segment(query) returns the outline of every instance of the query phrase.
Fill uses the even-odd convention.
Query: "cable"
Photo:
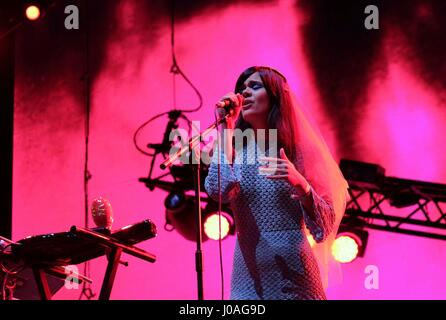
[[[170,71],[173,75],[173,82],[172,86],[173,90],[173,110],[178,111],[181,113],[188,113],[195,112],[201,109],[203,105],[203,101],[201,93],[199,91],[181,69],[177,61],[175,53],[175,0],[171,0],[171,47],[172,63]],[[176,82],[175,77],[180,74],[184,80],[188,83],[196,94],[199,100],[199,103],[197,107],[189,109],[177,109],[176,92]],[[133,136],[133,141],[135,146],[138,151],[147,156],[155,156],[156,153],[150,153],[146,151],[139,147],[137,141],[137,137],[139,133],[143,128],[156,119],[160,117],[169,113],[170,112],[164,112],[154,116],[148,120],[138,127]],[[191,126],[192,122],[185,116],[181,114],[181,118],[187,121],[189,129],[189,134],[191,131]]]
[[[85,106],[86,110],[85,129],[85,148],[84,169],[83,173],[84,181],[84,206],[85,214],[84,218],[85,228],[88,228],[89,220],[89,215],[88,206],[89,202],[88,187],[89,182],[92,176],[88,169],[89,157],[89,145],[90,127],[91,105],[91,101],[90,97],[91,91],[90,78],[89,49],[89,12],[87,2],[88,1],[84,0],[85,16],[85,65],[85,72],[83,78],[85,82]],[[91,300],[95,295],[92,291],[89,284],[84,281],[82,287],[81,293],[79,297],[79,301],[85,295],[88,300]],[[90,279],[90,265],[87,260],[84,264],[84,275]]]
[[[155,153],[149,153],[144,150],[139,146],[137,141],[138,137],[139,134],[142,129],[150,123],[160,117],[170,113],[170,111],[166,112],[164,112],[156,115],[151,118],[138,127],[133,136],[133,142],[136,149],[143,154],[149,156],[155,156]],[[188,132],[190,137],[190,135],[193,127],[195,128],[197,132],[199,132],[199,128],[195,126],[195,125],[186,115],[182,114],[181,113],[180,118],[181,118],[186,121],[186,122],[188,126]]]
[[[224,300],[224,270],[222,252],[221,226],[221,219],[222,215],[221,210],[222,205],[221,182],[221,160],[220,151],[221,151],[219,126],[217,126],[217,141],[218,159],[217,163],[218,193],[219,197],[218,202],[219,225],[219,260],[220,264],[221,286],[221,299]],[[217,111],[215,111],[214,114],[215,122],[218,122]]]
[[[200,110],[203,105],[202,95],[201,94],[198,90],[182,71],[178,65],[176,61],[175,53],[173,52],[172,51],[173,59],[173,64],[171,70],[176,70],[171,72],[174,72],[180,74],[189,85],[190,85],[197,95],[199,99],[199,104],[196,108],[190,109],[183,109],[177,110],[184,113],[188,113],[195,112],[199,110]]]
[[[137,150],[142,153],[148,156],[153,156],[156,154],[152,154],[145,151],[139,147],[137,141],[137,137],[140,131],[147,125],[151,122],[164,115],[168,114],[170,112],[163,112],[151,118],[138,127],[133,136],[133,142]]]
[[[180,74],[186,82],[190,85],[197,95],[199,99],[199,104],[196,108],[179,110],[184,113],[195,112],[202,108],[203,102],[202,96],[198,90],[183,72],[179,66],[176,59],[175,50],[175,0],[171,0],[171,43],[172,65],[170,70],[173,74],[174,80],[174,86],[173,84],[174,92],[174,107],[176,110],[176,103],[175,80],[175,75]]]

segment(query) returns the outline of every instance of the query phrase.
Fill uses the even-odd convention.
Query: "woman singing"
[[[335,236],[345,208],[348,186],[322,138],[309,124],[292,95],[286,79],[280,72],[268,67],[251,67],[244,71],[237,80],[234,93],[229,93],[220,100],[231,100],[234,108],[231,116],[223,126],[221,135],[223,147],[215,149],[205,184],[208,194],[217,201],[220,197],[223,203],[229,202],[234,213],[237,235],[231,283],[231,299],[326,299],[324,288],[330,246]],[[307,238],[306,228],[319,245],[312,249]],[[220,116],[224,116],[222,109],[218,109]]]

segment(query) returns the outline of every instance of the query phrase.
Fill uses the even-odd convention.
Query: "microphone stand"
[[[194,184],[196,204],[195,210],[196,226],[196,244],[197,244],[195,256],[195,260],[197,276],[197,282],[198,300],[204,300],[203,285],[203,263],[202,240],[202,224],[200,191],[200,163],[201,159],[199,159],[195,165],[195,161],[191,161],[194,170]],[[188,151],[190,151],[190,160],[192,160],[194,155],[193,152],[194,148],[201,142],[202,138],[207,136],[213,130],[221,124],[227,121],[228,118],[232,116],[230,111],[224,117],[219,119],[202,132],[189,140],[187,145],[180,149],[160,164],[160,168],[164,170],[169,167],[180,157]]]

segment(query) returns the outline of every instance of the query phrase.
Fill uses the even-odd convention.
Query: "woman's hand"
[[[284,180],[288,181],[291,185],[295,187],[297,192],[298,192],[299,196],[304,195],[308,193],[311,187],[303,175],[296,169],[294,165],[287,157],[283,148],[280,148],[280,158],[266,157],[260,157],[259,161],[263,162],[267,162],[266,166],[260,166],[259,170],[261,174],[265,174],[267,179],[277,179]]]
[[[235,127],[235,122],[238,117],[240,113],[244,98],[241,94],[236,94],[232,92],[230,92],[221,98],[220,101],[230,100],[233,106],[230,110],[231,117],[228,118],[226,122],[227,127],[231,129]],[[220,118],[225,117],[227,113],[225,109],[223,108],[217,107],[217,111],[218,115]]]
[[[241,108],[244,99],[242,95],[231,92],[221,98],[220,101],[230,100],[233,105],[230,109],[230,115],[222,125],[221,138],[224,143],[224,152],[227,158],[228,163],[233,163],[233,151],[232,144],[233,130],[235,127],[235,122],[239,115]],[[227,112],[224,108],[217,107],[216,111],[217,111],[219,119],[226,116]]]

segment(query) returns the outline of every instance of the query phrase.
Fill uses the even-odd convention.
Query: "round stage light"
[[[39,7],[38,7],[34,5],[31,5],[27,7],[25,11],[26,15],[26,16],[29,20],[33,21],[37,20],[40,16],[40,11]]]
[[[338,236],[333,243],[332,248],[332,254],[336,261],[343,263],[347,263],[351,262],[357,258],[359,250],[359,247],[362,245],[358,242],[361,241],[353,235],[342,234]]]
[[[214,212],[207,216],[204,222],[204,231],[206,235],[209,239],[215,240],[219,240],[220,236],[220,231],[219,224],[220,218],[218,212]],[[221,217],[221,239],[225,238],[230,234],[231,228],[232,223],[229,216],[224,212],[222,212]]]

